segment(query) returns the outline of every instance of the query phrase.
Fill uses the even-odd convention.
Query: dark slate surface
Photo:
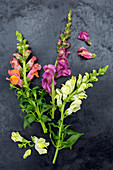
[[[19,0],[21,1],[13,0],[1,0],[0,3],[0,68],[0,170],[76,170],[113,170],[113,1],[111,0],[67,0],[63,1],[59,0]],[[54,64],[56,57],[56,47],[57,39],[64,29],[65,25],[65,21],[67,14],[70,9],[73,11],[72,28],[72,35],[69,41],[72,43],[71,52],[69,59],[73,75],[77,75],[80,73],[89,72],[94,69],[97,69],[106,65],[109,64],[109,69],[105,76],[99,78],[99,82],[95,83],[93,89],[87,89],[88,99],[83,102],[82,109],[67,119],[67,122],[73,124],[73,129],[79,132],[84,132],[85,134],[73,147],[71,151],[68,149],[62,150],[59,155],[55,166],[52,165],[52,159],[55,150],[52,145],[49,148],[48,154],[40,156],[34,149],[32,155],[32,156],[25,160],[22,159],[22,155],[25,150],[18,149],[17,145],[10,140],[10,135],[12,131],[19,131],[25,137],[30,139],[30,135],[33,135],[45,137],[49,141],[48,135],[44,135],[39,124],[35,124],[23,131],[23,119],[19,116],[21,109],[20,111],[19,103],[15,95],[13,90],[9,91],[9,82],[5,80],[6,75],[8,77],[7,70],[11,68],[9,63],[13,53],[16,51],[16,42],[17,44],[15,33],[18,30],[23,33],[24,37],[28,40],[34,55],[38,57],[39,63],[43,66],[50,63]],[[77,55],[77,49],[82,46],[86,47],[89,50],[96,53],[98,57],[96,59],[88,60],[83,59]],[[84,29],[89,33],[92,44],[92,46],[87,46],[84,42],[77,39],[77,34]],[[60,83],[65,81],[67,78],[60,78],[57,87],[60,87]],[[41,85],[41,78],[34,80],[35,84]],[[40,73],[41,76],[43,74],[43,70]]]

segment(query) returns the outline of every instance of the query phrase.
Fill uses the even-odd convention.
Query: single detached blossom
[[[50,64],[49,65],[45,65],[43,68],[45,72],[44,71],[42,82],[42,86],[49,94],[51,91],[51,86],[50,88],[52,81],[52,79],[53,77],[56,72],[55,66]],[[54,86],[56,84],[55,80],[54,82]]]
[[[78,38],[84,41],[90,45],[91,45],[91,44],[88,33],[85,31],[83,31],[79,33]]]
[[[47,146],[49,146],[49,142],[45,142],[47,141],[43,138],[39,138],[39,139],[35,136],[33,136],[31,137],[33,141],[35,144],[35,148],[39,153],[40,154],[46,154],[47,152]]]
[[[71,74],[71,69],[70,71],[69,67],[70,69],[69,62],[65,56],[66,55],[61,56],[63,57],[57,58],[57,62],[56,73],[57,73],[56,78],[58,78],[62,76],[67,76]]]
[[[97,56],[93,53],[89,52],[86,48],[82,47],[81,48],[77,50],[79,51],[78,55],[80,55],[88,59],[95,58]]]
[[[41,70],[41,65],[37,63],[33,65],[30,70],[27,76],[31,81],[34,77],[34,76],[39,77],[37,70]]]
[[[22,87],[22,83],[23,84],[21,79],[20,78],[20,74],[19,70],[15,69],[13,70],[8,70],[8,74],[11,76],[10,79],[8,78],[5,79],[8,80],[10,80],[12,85],[20,85],[18,86]]]
[[[24,159],[25,159],[29,156],[31,155],[31,149],[29,149],[24,153],[23,158]]]
[[[12,58],[10,62],[10,63],[12,67],[12,68],[16,69],[20,71],[21,67],[22,68],[19,63],[19,62],[16,58]]]
[[[12,132],[11,137],[11,139],[15,142],[22,142],[23,138],[19,133],[20,132]]]
[[[34,56],[28,61],[27,65],[28,64],[30,68],[33,66],[35,60],[36,62],[37,58]]]

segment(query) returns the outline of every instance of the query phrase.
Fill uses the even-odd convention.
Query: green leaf
[[[67,139],[68,140],[62,143],[64,148],[70,147],[71,150],[72,146],[72,145],[76,144],[75,143],[80,137],[81,136],[84,134],[82,133],[75,132],[73,131],[74,132],[70,131],[69,134],[72,133],[76,133],[74,134],[70,137]]]
[[[51,120],[48,116],[44,115],[41,115],[41,119],[43,123],[44,121],[44,123],[48,121],[52,121]]]
[[[37,92],[35,88],[34,90],[33,88],[32,93],[35,98],[36,101],[37,98]]]
[[[29,127],[31,123],[35,121],[36,117],[36,116],[32,114],[29,114],[25,116],[24,119],[24,130],[28,125]]]
[[[51,124],[54,128],[55,127],[59,128],[59,126],[53,123],[50,123],[50,126]]]
[[[71,129],[66,129],[66,132],[68,135],[77,135],[82,133],[79,133],[72,130]],[[83,134],[83,133],[82,134]]]
[[[19,149],[20,148],[23,148],[23,144],[18,144]]]
[[[42,103],[41,111],[40,109],[41,114],[47,111],[52,108],[52,105],[46,104],[47,103]]]

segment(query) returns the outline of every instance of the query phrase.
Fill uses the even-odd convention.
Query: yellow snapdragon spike
[[[23,158],[24,159],[25,159],[29,156],[31,155],[31,149],[29,149],[24,153]]]
[[[11,139],[15,142],[22,142],[23,137],[18,133],[20,132],[12,132],[11,137]]]

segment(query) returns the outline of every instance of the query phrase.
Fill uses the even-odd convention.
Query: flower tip
[[[89,45],[93,45],[92,44],[90,40],[87,40],[87,44]]]
[[[93,58],[97,57],[98,56],[94,53],[92,53]]]

